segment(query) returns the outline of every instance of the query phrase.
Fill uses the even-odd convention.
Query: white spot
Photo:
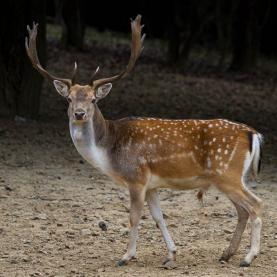
[[[228,150],[225,150],[224,153],[226,156],[228,154]]]
[[[217,151],[219,153],[221,153],[221,148],[218,148]]]

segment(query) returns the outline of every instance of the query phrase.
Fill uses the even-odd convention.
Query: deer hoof
[[[169,270],[171,270],[177,268],[176,263],[171,259],[167,259],[163,262],[162,267],[163,268]]]
[[[243,260],[240,264],[240,267],[249,267],[250,265],[251,264]]]
[[[127,265],[128,262],[125,260],[119,260],[116,264],[117,267],[119,267]]]

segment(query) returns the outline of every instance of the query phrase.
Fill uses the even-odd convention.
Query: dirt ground
[[[277,256],[277,204],[276,97],[276,91],[270,80],[259,76],[248,75],[232,76],[234,75],[217,76],[213,73],[200,75],[194,74],[186,75],[165,67],[156,61],[163,58],[162,53],[155,54],[152,45],[142,60],[132,77],[115,86],[109,97],[101,105],[104,115],[110,118],[115,118],[128,115],[146,115],[178,118],[225,117],[245,122],[255,127],[265,135],[264,162],[260,178],[262,182],[253,190],[264,202],[262,242],[262,252],[249,268],[240,268],[239,264],[249,247],[249,225],[246,230],[238,253],[226,264],[219,263],[218,259],[228,245],[237,220],[235,209],[225,196],[212,189],[204,197],[205,207],[201,208],[196,198],[196,191],[179,191],[161,190],[160,194],[162,206],[170,232],[177,246],[177,268],[172,270],[161,268],[162,261],[166,253],[165,244],[146,207],[140,224],[137,259],[126,266],[118,268],[115,264],[125,251],[128,239],[128,211],[129,203],[127,190],[117,186],[81,159],[70,139],[66,115],[66,102],[57,95],[49,84],[45,83],[42,99],[41,116],[37,122],[18,122],[0,119],[0,276],[10,277],[15,276],[214,276],[277,276],[276,260]],[[76,54],[83,69],[83,79],[89,76],[89,72],[98,64],[104,64],[105,72],[109,73],[122,67],[121,52],[124,58],[129,51],[125,44],[117,44],[115,48],[101,47],[93,40],[90,45],[93,50],[90,52],[69,54],[55,47],[55,43],[50,44],[50,68],[56,72],[68,71]],[[61,69],[56,55],[64,56],[65,64]],[[98,225],[100,221],[106,221],[107,231],[101,230]],[[116,60],[107,59],[111,54]]]

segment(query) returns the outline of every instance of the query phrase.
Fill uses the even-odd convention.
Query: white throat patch
[[[101,170],[104,174],[109,170],[110,166],[107,155],[106,150],[96,145],[95,140],[95,135],[93,129],[92,122],[91,124],[83,125],[75,124],[70,122],[70,131],[71,137],[76,148],[80,155],[92,165]]]

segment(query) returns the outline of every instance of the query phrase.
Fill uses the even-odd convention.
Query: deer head
[[[38,27],[38,23],[33,23],[33,28],[27,27],[29,35],[29,39],[26,37],[25,45],[28,56],[34,68],[45,78],[53,82],[54,85],[59,94],[67,99],[69,103],[68,113],[71,120],[78,121],[85,121],[92,117],[98,101],[106,96],[112,88],[112,83],[126,77],[133,68],[143,48],[142,46],[145,36],[144,34],[141,38],[141,31],[143,26],[141,26],[141,17],[139,14],[135,20],[131,20],[132,39],[131,44],[131,53],[127,67],[120,73],[111,77],[99,79],[95,79],[95,77],[99,71],[99,66],[92,75],[88,85],[81,85],[76,83],[77,63],[75,63],[72,75],[70,79],[56,77],[43,68],[39,61],[36,46],[36,40]]]

